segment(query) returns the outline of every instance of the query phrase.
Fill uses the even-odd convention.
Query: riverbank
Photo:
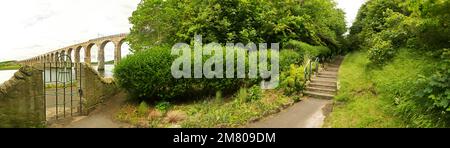
[[[0,62],[0,70],[18,70],[21,66],[21,65],[14,61],[6,61],[4,62]]]

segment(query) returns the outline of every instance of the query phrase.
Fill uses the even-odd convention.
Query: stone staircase
[[[323,68],[319,70],[319,73],[312,77],[311,80],[307,85],[306,89],[304,93],[305,95],[313,98],[322,99],[333,99],[337,92],[337,78],[340,65],[343,59],[343,57],[338,57],[335,59],[330,63],[325,64]]]

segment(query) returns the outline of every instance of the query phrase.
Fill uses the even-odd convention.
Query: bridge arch
[[[85,62],[86,53],[85,50],[86,50],[83,46],[79,45],[75,48],[75,63],[78,63]]]
[[[67,47],[66,52],[68,56],[69,58],[70,56],[70,62],[74,62],[74,56],[73,55],[74,51],[73,53],[73,48],[68,48]],[[69,60],[68,58],[67,60]]]
[[[97,62],[97,57],[96,53],[98,52],[98,48],[96,44],[91,42],[92,43],[88,43],[85,49],[85,63],[90,65],[91,64],[93,63],[91,62]]]
[[[126,53],[124,53],[124,47],[123,47],[126,43],[126,42],[125,38],[122,39],[117,42],[115,53],[115,64],[117,65],[120,61],[124,55],[125,57],[126,55]]]
[[[60,53],[58,52],[60,51],[58,51],[54,53],[54,60],[52,61],[58,62],[59,61],[59,57],[58,59]]]
[[[111,40],[105,40],[101,42],[99,49],[99,55],[98,53],[99,59],[99,64],[102,64],[107,65],[106,62],[113,61],[114,61],[114,65],[116,60],[116,51],[117,43]],[[101,65],[99,65],[99,70],[101,67]],[[103,67],[104,69],[104,66]]]
[[[66,55],[66,51],[65,50],[61,50],[58,56],[59,59],[57,59],[61,61],[61,62],[66,60],[66,56],[64,55]]]
[[[50,62],[53,62],[54,60],[54,53],[50,53],[50,57],[49,58]]]

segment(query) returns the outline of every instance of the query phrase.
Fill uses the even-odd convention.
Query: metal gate
[[[57,55],[53,61],[45,62],[43,63],[44,89],[44,96],[45,102],[44,106],[46,113],[46,119],[47,121],[63,119],[67,117],[79,116],[83,114],[82,75],[82,69],[81,63],[73,63],[71,57],[63,53],[64,54]]]

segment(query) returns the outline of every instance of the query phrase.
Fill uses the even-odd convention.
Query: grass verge
[[[409,89],[414,86],[414,81],[418,79],[420,75],[428,75],[436,65],[437,62],[425,55],[409,49],[401,49],[392,62],[382,67],[373,66],[369,62],[366,51],[359,51],[351,53],[346,57],[342,65],[339,73],[340,89],[335,101],[336,103],[334,110],[326,120],[324,126],[329,127],[374,128],[411,127],[411,124],[402,119],[399,112],[395,110],[400,97],[410,95]]]

